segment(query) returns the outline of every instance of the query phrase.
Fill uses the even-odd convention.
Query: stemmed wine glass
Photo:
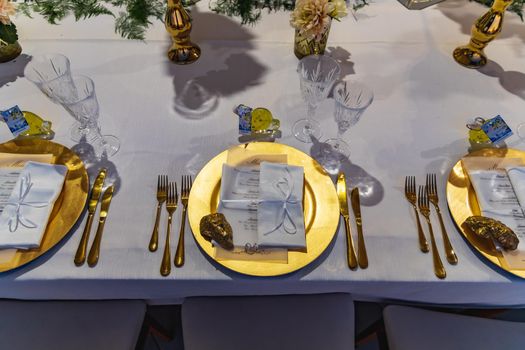
[[[309,55],[300,60],[297,70],[299,77],[301,93],[303,98],[307,104],[307,117],[299,120],[295,123],[292,129],[293,135],[299,140],[306,143],[312,142],[312,137],[319,139],[321,135],[321,128],[319,122],[314,119],[318,105],[327,97],[330,90],[335,81],[339,78],[341,70],[338,63],[330,57],[322,55]]]
[[[102,135],[100,127],[98,124],[99,112],[99,106],[95,91],[95,87],[94,82],[88,77],[79,75],[72,78],[75,93],[74,97],[70,97],[63,105],[75,119],[79,122],[77,127],[72,129],[72,137],[79,140],[84,139],[94,147],[95,154],[100,158],[104,153],[109,157],[117,153],[120,147],[120,142],[118,138],[112,135]]]
[[[47,54],[39,56],[33,56],[31,60],[26,66],[24,70],[24,76],[33,83],[46,95],[54,102],[61,104],[74,97],[74,89],[70,67],[70,62],[67,57],[60,54]]]
[[[372,102],[374,96],[372,90],[364,84],[360,82],[351,80],[344,80],[335,85],[333,94],[335,102],[335,109],[334,116],[338,126],[338,131],[337,138],[329,139],[325,142],[343,156],[349,157],[350,153],[350,147],[342,138],[343,134],[351,127],[355,125],[360,119],[363,113]]]

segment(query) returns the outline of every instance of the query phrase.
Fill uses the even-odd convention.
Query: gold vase
[[[198,60],[201,54],[199,46],[190,41],[190,34],[192,27],[192,19],[182,5],[180,0],[168,0],[168,4],[165,19],[165,28],[172,37],[173,43],[168,52],[168,56],[171,61],[177,64],[189,64]]]
[[[323,32],[320,40],[311,39],[301,34],[297,28],[295,32],[294,47],[294,53],[298,59],[300,59],[306,56],[314,54],[320,55],[324,54],[326,47],[331,25],[331,21]]]
[[[2,63],[10,61],[14,59],[20,55],[22,51],[22,48],[18,42],[17,40],[16,42],[12,44],[4,45],[0,44],[0,63]]]
[[[478,19],[471,28],[471,37],[470,41],[467,45],[456,48],[453,53],[454,59],[460,64],[469,68],[479,68],[483,66],[487,63],[487,57],[483,50],[501,31],[503,24],[504,14],[506,9],[514,0],[495,0],[490,10]]]

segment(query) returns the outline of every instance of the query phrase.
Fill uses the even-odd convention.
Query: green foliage
[[[73,15],[77,20],[103,15],[115,16],[115,32],[126,38],[143,40],[147,29],[152,24],[151,19],[163,20],[166,7],[166,0],[24,0],[17,5],[19,11],[30,17],[32,12],[40,13],[50,24],[56,24],[69,15]],[[242,24],[254,24],[261,18],[264,8],[269,12],[282,10],[291,11],[295,5],[295,0],[211,0],[210,8],[217,13],[231,16],[240,17]],[[355,0],[351,8],[355,11],[367,5],[369,0]],[[200,0],[182,0],[183,6],[191,6]],[[492,1],[490,0],[475,0],[479,1]],[[523,2],[524,0],[514,0]]]
[[[15,43],[18,39],[18,37],[16,27],[13,23],[7,25],[0,23],[0,45],[4,44],[11,44]]]
[[[524,20],[523,8],[525,4],[525,0],[514,0],[512,4],[506,9],[509,11],[515,13],[519,16],[522,21]],[[488,7],[491,7],[494,1],[495,0],[473,0],[475,1],[484,5]]]

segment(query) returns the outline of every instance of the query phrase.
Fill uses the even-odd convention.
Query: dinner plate
[[[233,148],[245,148],[249,151],[261,154],[286,154],[290,165],[303,166],[305,175],[304,198],[304,213],[306,233],[306,252],[288,251],[288,263],[261,261],[220,260],[214,259],[214,249],[210,242],[204,239],[200,233],[200,221],[202,217],[216,211],[218,206],[222,171],[222,166],[227,160],[228,150],[221,153],[206,164],[194,181],[189,198],[188,211],[188,218],[194,237],[198,244],[207,255],[218,263],[234,271],[244,274],[256,276],[276,276],[290,273],[300,269],[312,262],[327,248],[334,236],[339,223],[339,205],[334,185],[331,179],[321,166],[312,158],[306,154],[294,148],[282,144],[263,142],[258,142],[236,146]]]
[[[474,189],[471,184],[466,172],[460,159],[455,165],[450,173],[446,189],[448,206],[455,222],[460,231],[469,243],[491,263],[519,277],[525,278],[525,270],[510,269],[503,261],[503,256],[495,247],[492,241],[481,238],[463,226],[464,221],[470,216],[475,215],[481,215],[481,211],[476,196]],[[464,157],[488,157],[511,158],[521,158],[525,163],[525,152],[513,149],[498,149],[490,148],[472,152]]]
[[[68,170],[62,191],[55,203],[49,219],[48,224],[39,248],[24,250],[18,250],[9,261],[0,262],[0,272],[11,270],[28,263],[34,260],[48,251],[64,238],[79,218],[84,208],[88,193],[89,181],[87,172],[82,161],[75,153],[64,146],[50,141],[39,139],[24,139],[20,140],[13,140],[0,145],[0,152],[6,153],[35,154],[54,154],[54,159],[53,163],[67,166]]]

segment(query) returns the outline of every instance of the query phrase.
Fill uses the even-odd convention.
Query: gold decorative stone
[[[484,238],[493,238],[506,250],[514,250],[518,247],[519,240],[515,233],[511,229],[501,222],[491,218],[480,216],[470,216],[465,220],[464,224],[477,235],[478,235]]]
[[[233,242],[233,234],[231,225],[227,221],[225,216],[221,213],[213,213],[205,216],[201,218],[200,225],[200,233],[206,240],[211,242],[212,240],[219,244],[223,248],[229,250],[233,250],[234,247]]]

